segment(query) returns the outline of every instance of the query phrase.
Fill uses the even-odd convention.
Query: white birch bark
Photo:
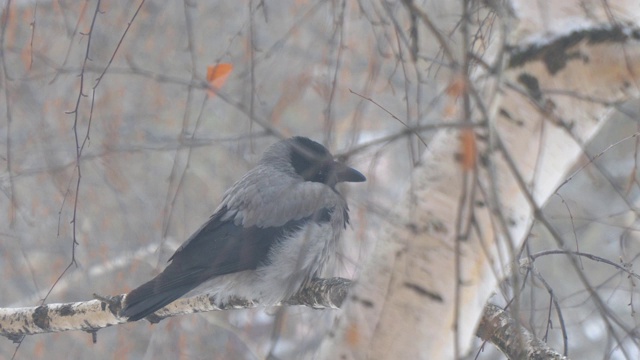
[[[479,92],[489,118],[488,127],[474,129],[478,150],[474,172],[465,172],[458,160],[462,147],[459,130],[446,130],[437,134],[424,154],[421,166],[414,171],[411,187],[397,209],[397,218],[404,221],[389,226],[361,271],[361,276],[343,308],[344,314],[337,331],[324,342],[322,359],[451,359],[467,353],[486,302],[503,277],[507,276],[514,253],[522,243],[537,212],[567,176],[567,172],[579,160],[584,161],[583,144],[589,140],[606,118],[612,104],[638,96],[638,83],[640,71],[640,32],[634,28],[619,25],[582,23],[578,28],[567,22],[564,32],[551,37],[540,27],[533,31],[528,20],[512,33],[533,40],[506,51],[506,60],[497,73],[502,77],[484,72],[474,75],[473,85]],[[475,108],[473,122],[483,121],[482,113]],[[457,271],[456,251],[461,265]],[[491,91],[497,87],[499,96]]]

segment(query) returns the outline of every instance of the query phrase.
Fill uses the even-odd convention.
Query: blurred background
[[[430,132],[460,119],[455,98],[445,91],[452,81],[452,73],[434,37],[423,28],[412,38],[414,20],[400,2],[318,1],[123,1],[11,1],[3,4],[1,21],[0,124],[0,250],[0,307],[35,306],[42,303],[90,300],[93,293],[112,295],[124,293],[159,273],[174,250],[214,212],[224,190],[255,164],[265,148],[281,136],[304,135],[322,143],[366,175],[369,181],[341,188],[350,201],[352,226],[345,235],[341,269],[334,275],[357,277],[358,265],[375,242],[378,230],[409,185],[408,178],[428,145]],[[90,333],[72,332],[26,337],[19,347],[7,339],[0,339],[0,358],[35,359],[43,358],[146,359],[159,358],[212,359],[310,358],[338,312],[296,308],[227,311],[171,318],[153,326],[144,321],[100,330],[93,345]],[[638,131],[638,103],[628,103],[616,114],[588,150],[594,155],[607,149],[603,156],[583,169],[551,201],[548,208],[565,236],[579,243],[579,249],[633,267],[640,249],[637,244],[637,141],[633,137],[607,150],[608,146]],[[584,260],[584,268],[625,326],[609,330],[586,302],[590,294],[572,280],[566,257],[545,255],[537,266],[558,297],[570,335],[570,353],[580,358],[619,356],[609,345],[613,331],[637,351],[634,280],[615,268]],[[562,350],[561,332],[555,321],[549,330],[550,303],[548,289],[534,281],[527,282],[521,310],[523,323],[557,349]],[[463,51],[457,29],[461,13],[458,2],[429,2],[428,11],[456,54]],[[473,21],[480,38],[489,43],[495,17],[478,2]],[[234,67],[216,93],[207,90],[207,69],[223,62]],[[532,253],[555,248],[542,230],[534,229],[527,244]],[[503,358],[488,345],[478,359]],[[407,129],[430,126],[420,136],[410,135]]]

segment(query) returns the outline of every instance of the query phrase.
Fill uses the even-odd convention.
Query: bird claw
[[[114,315],[119,316],[119,311],[122,307],[122,301],[124,296],[122,295],[113,296],[107,295],[101,295],[93,292],[93,298],[102,302],[103,306],[102,310],[106,310],[104,305],[108,305],[109,309]]]

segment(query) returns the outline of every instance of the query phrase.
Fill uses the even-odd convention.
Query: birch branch
[[[85,331],[94,333],[100,329],[119,324],[126,323],[128,319],[117,316],[127,295],[118,295],[102,300],[92,300],[80,302],[48,304],[35,307],[9,308],[0,308],[0,334],[12,340],[19,340],[22,336],[46,333],[76,330]],[[292,305],[301,305],[318,309],[338,309],[345,297],[351,283],[349,279],[337,278],[315,279],[290,299],[275,306]],[[146,318],[152,323],[156,323],[166,318],[186,314],[222,310],[256,308],[261,306],[258,302],[242,299],[235,299],[220,307],[216,306],[212,296],[206,295],[200,295],[195,297],[179,299]]]

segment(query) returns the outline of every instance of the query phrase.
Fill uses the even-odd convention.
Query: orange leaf
[[[228,63],[220,63],[220,64],[208,66],[207,69],[207,80],[211,87],[208,92],[209,96],[215,96],[216,92],[223,86],[226,80],[233,69],[233,65]]]
[[[461,133],[461,143],[462,157],[461,161],[462,165],[464,171],[470,171],[474,168],[476,161],[477,152],[475,134],[472,129],[463,129]]]
[[[359,344],[360,340],[360,334],[359,329],[357,325],[353,323],[352,323],[347,326],[345,337],[347,342],[347,343],[353,347],[357,346]]]
[[[457,111],[457,105],[455,100],[451,99],[447,102],[447,103],[443,110],[443,113],[446,118],[450,118],[454,117]]]
[[[460,96],[467,90],[467,86],[466,79],[465,77],[461,75],[456,75],[449,85],[446,90],[447,95],[454,97],[456,97]]]

